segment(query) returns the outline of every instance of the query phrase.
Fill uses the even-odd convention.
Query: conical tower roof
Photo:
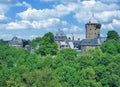
[[[98,23],[97,19],[93,16],[95,15],[93,13],[92,16],[89,20],[89,23]]]

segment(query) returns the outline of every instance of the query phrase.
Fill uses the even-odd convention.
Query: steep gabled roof
[[[23,45],[23,40],[17,37],[13,37],[11,41],[8,43],[11,45]]]

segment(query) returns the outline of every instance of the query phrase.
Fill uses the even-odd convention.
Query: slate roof
[[[82,46],[98,46],[102,44],[106,39],[104,38],[96,38],[92,39],[83,39],[80,44]]]
[[[19,45],[23,46],[23,40],[19,38],[15,37],[13,37],[11,41],[10,40],[9,45]]]
[[[89,21],[89,23],[98,23],[98,21],[93,17],[91,17]]]
[[[88,23],[98,23],[98,21],[94,16],[94,15],[93,13],[91,18],[90,18]]]

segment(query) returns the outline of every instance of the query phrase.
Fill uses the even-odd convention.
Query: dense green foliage
[[[120,41],[118,33],[116,31],[112,30],[113,31],[108,31],[107,35],[107,39],[105,43],[104,42],[101,46],[102,51],[110,54],[115,55],[119,53],[120,53]]]
[[[40,42],[42,38],[40,37],[38,37],[34,39],[30,42],[30,46],[35,49],[37,44],[40,44]]]
[[[55,42],[53,33],[49,32],[47,33],[41,38],[39,37],[35,39],[31,42],[31,45],[34,49],[38,43],[39,45],[38,49],[35,50],[36,53],[44,56],[49,54],[52,55],[56,55],[57,51],[57,43]]]
[[[119,36],[117,32],[113,30],[109,31],[108,30],[107,36],[107,40],[114,40],[118,41],[119,40]]]
[[[37,55],[42,52],[36,53],[28,53],[25,49],[12,47],[6,46],[0,46],[0,87],[120,87],[120,52],[119,47],[120,49],[120,43],[115,41],[116,40],[108,40],[99,48],[93,49],[89,49],[85,51],[82,54],[78,55],[77,54],[75,50],[68,48],[57,51],[56,55],[50,55],[52,54],[46,52],[46,56],[41,55]],[[54,39],[48,38],[49,34],[48,32],[48,34],[41,38],[34,40],[35,43],[42,40],[44,40],[40,43],[44,46],[42,43],[44,43],[47,47],[47,44],[51,43],[52,44],[54,43]],[[50,48],[46,49],[48,48],[44,49],[44,50],[48,50]],[[53,38],[52,34],[50,34],[52,38]],[[45,43],[44,41],[45,39],[46,41]],[[35,46],[33,42],[33,46]]]
[[[106,42],[101,45],[101,47],[102,51],[110,54],[115,55],[119,53],[120,53],[120,42],[115,40],[107,40]]]
[[[4,41],[3,39],[0,39],[0,46],[3,46],[8,45],[8,41]]]
[[[2,46],[1,48],[0,46],[0,86],[3,87],[119,87],[120,85],[120,59],[120,54],[112,55],[108,53],[104,53],[99,49],[90,49],[86,51],[82,54],[77,56],[76,52],[74,50],[70,49],[65,49],[58,51],[57,55],[55,56],[49,56],[51,55],[43,56],[39,56],[35,54],[31,54],[27,53],[27,51],[23,49],[11,47]]]

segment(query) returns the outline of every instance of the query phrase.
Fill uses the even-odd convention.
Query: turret
[[[86,38],[99,38],[100,36],[100,32],[101,24],[99,23],[98,22],[95,18],[94,15],[94,13],[91,18],[90,18],[88,23],[85,24],[86,32]]]

